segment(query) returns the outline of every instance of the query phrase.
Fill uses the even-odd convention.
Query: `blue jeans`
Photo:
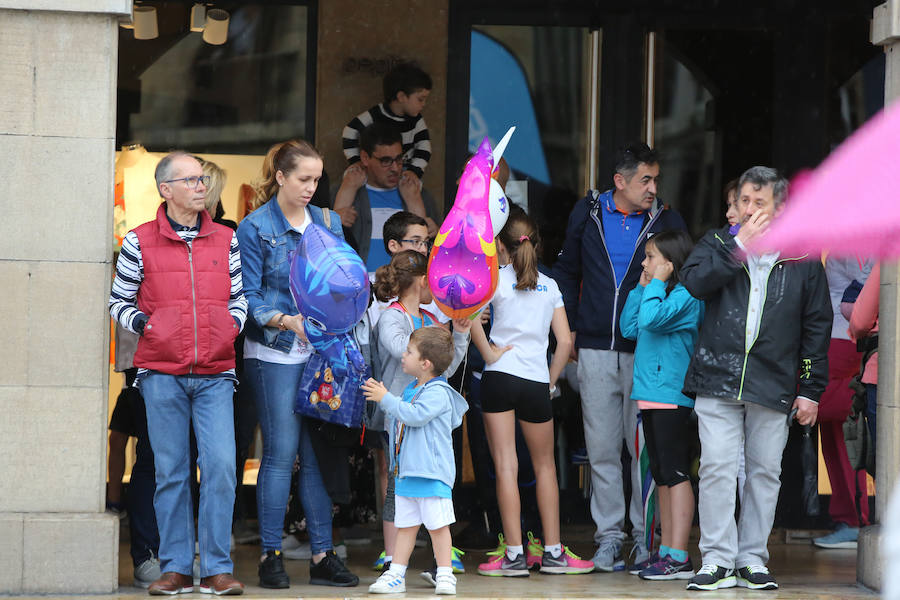
[[[298,495],[306,517],[312,554],[318,554],[332,549],[332,502],[325,488],[304,419],[294,413],[297,392],[305,364],[280,364],[245,358],[245,383],[254,396],[263,439],[263,450],[257,484],[257,507],[263,552],[281,549],[281,542],[294,462],[299,454]]]
[[[154,503],[159,531],[161,571],[191,575],[195,541],[190,485],[192,468],[190,457],[190,425],[192,421],[199,451],[198,464],[201,474],[198,528],[201,577],[234,572],[230,553],[230,539],[236,480],[233,414],[233,383],[230,379],[170,375],[152,372],[141,381],[140,388],[145,400],[149,436],[155,459],[156,488]]]

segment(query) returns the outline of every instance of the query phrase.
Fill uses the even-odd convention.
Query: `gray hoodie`
[[[412,318],[402,310],[392,307],[385,310],[378,319],[372,334],[371,345],[373,378],[383,382],[391,394],[401,397],[403,391],[415,378],[403,372],[401,366],[401,356],[406,349],[413,330]],[[468,333],[453,332],[454,354],[453,361],[443,375],[448,378],[454,373],[466,355],[469,341]],[[366,427],[373,431],[386,431],[384,412],[378,405],[373,410],[367,409]]]

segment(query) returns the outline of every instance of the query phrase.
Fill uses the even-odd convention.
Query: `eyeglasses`
[[[378,161],[381,165],[381,166],[386,168],[391,166],[393,162],[399,166],[403,165],[404,158],[402,154],[395,157],[382,156],[380,157],[372,155],[371,158]]]
[[[428,249],[431,244],[429,240],[413,239],[401,239],[400,242],[408,244],[417,249]]]
[[[190,189],[196,189],[201,182],[203,183],[204,187],[209,187],[210,177],[211,176],[206,175],[202,176],[192,176],[169,180],[163,182],[170,183],[183,180]]]

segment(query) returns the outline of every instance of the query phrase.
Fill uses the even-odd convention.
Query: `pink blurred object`
[[[868,256],[880,258],[900,258],[900,136],[900,102],[895,102],[864,125],[827,157],[819,167],[809,174],[804,173],[792,184],[784,211],[773,223],[769,232],[754,245],[754,250],[761,252],[775,249],[787,254],[808,253],[815,257],[824,250],[835,256]]]

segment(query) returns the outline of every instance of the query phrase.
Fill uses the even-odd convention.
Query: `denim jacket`
[[[391,454],[390,459],[392,468],[397,463],[397,477],[418,477],[441,481],[452,488],[455,480],[456,468],[451,434],[453,430],[461,425],[464,413],[469,409],[466,401],[446,381],[442,376],[428,381],[410,404],[397,396],[388,392],[381,400],[381,406],[387,415]],[[397,428],[393,425],[399,421],[405,425],[398,458],[395,449]]]
[[[291,331],[281,331],[277,328],[264,326],[277,314],[296,314],[297,308],[289,288],[289,278],[291,259],[290,253],[297,247],[302,236],[291,227],[274,197],[241,220],[237,233],[241,254],[244,293],[249,303],[249,312],[245,332],[250,339],[285,353],[289,352],[296,334]],[[339,214],[330,211],[330,227],[326,226],[322,209],[312,205],[307,205],[314,224],[327,228],[343,240],[343,233]]]

